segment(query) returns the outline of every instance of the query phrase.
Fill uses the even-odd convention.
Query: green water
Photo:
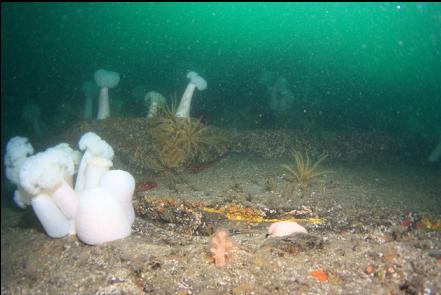
[[[133,88],[140,85],[148,91],[156,90],[169,97],[175,94],[180,97],[187,83],[186,73],[193,69],[208,81],[208,89],[195,95],[192,106],[192,115],[203,115],[208,121],[217,125],[240,128],[294,128],[307,125],[316,129],[358,129],[384,133],[421,143],[429,152],[441,134],[441,3],[427,3],[192,3],[1,3],[2,103],[2,149],[7,138],[18,134],[32,137],[29,127],[21,118],[23,106],[33,101],[41,107],[41,119],[48,129],[80,119],[74,115],[61,114],[66,109],[80,111],[82,103],[80,84],[87,79],[92,80],[95,69],[103,68],[120,72],[122,82],[110,93],[125,105],[125,117],[146,115],[137,108],[130,108]],[[269,94],[259,77],[266,72],[285,77],[295,100],[288,111],[274,112],[268,106]]]

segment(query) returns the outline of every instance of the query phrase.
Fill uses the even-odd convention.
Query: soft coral
[[[227,257],[229,252],[233,246],[233,242],[229,235],[227,231],[223,229],[220,229],[214,234],[210,240],[210,247],[209,249],[213,256],[213,259],[216,267],[221,267],[225,266]]]

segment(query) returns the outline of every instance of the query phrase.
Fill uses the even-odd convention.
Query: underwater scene
[[[441,294],[441,3],[332,3],[1,3],[1,294],[388,294]]]

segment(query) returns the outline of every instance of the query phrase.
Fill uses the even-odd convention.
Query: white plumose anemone
[[[65,178],[74,174],[74,163],[71,157],[67,156],[66,152],[58,148],[51,148],[30,157],[21,166],[19,174],[20,184],[32,198],[31,202],[35,212],[39,218],[48,235],[52,237],[60,237],[61,231],[66,235],[75,233],[74,222],[73,222],[77,212],[78,198],[71,186],[66,182]],[[65,226],[66,222],[70,224],[69,230],[65,231]],[[55,225],[60,224],[60,228],[54,230]],[[56,219],[56,224],[51,224],[55,217]],[[55,213],[57,207],[61,214]],[[56,236],[52,236],[52,232],[57,232]],[[38,197],[40,197],[39,201],[33,199]],[[53,215],[53,217],[48,217],[45,215]]]
[[[6,152],[4,158],[5,168],[5,172],[7,179],[17,186],[17,190],[14,193],[14,201],[19,207],[23,209],[27,206],[31,204],[32,196],[26,192],[20,183],[19,176],[19,172],[22,165],[28,157],[33,154],[34,150],[32,146],[26,137],[15,136],[9,140],[6,146]]]
[[[6,146],[6,152],[4,158],[6,168],[5,170],[7,179],[11,181],[13,184],[18,185],[19,183],[19,171],[23,163],[28,157],[33,154],[34,150],[32,146],[26,137],[15,136],[9,140]]]
[[[121,202],[115,194],[106,189],[98,187],[93,189],[88,189],[82,192],[79,197],[80,199],[76,220],[76,229],[78,238],[83,242],[90,245],[96,245],[124,238],[131,234],[131,224],[127,216],[126,210],[121,206]]]
[[[72,221],[68,219],[54,202],[50,196],[44,193],[42,193],[32,198],[31,204],[34,212],[39,220],[48,236],[55,238],[60,238],[72,232]]]
[[[129,173],[125,171],[121,170],[112,170],[105,173],[102,177],[99,186],[112,192],[117,198],[126,212],[130,224],[134,224],[133,223],[135,219],[135,214],[132,202],[132,198],[134,193],[135,187],[135,180],[133,176]]]
[[[147,116],[148,118],[152,118],[156,116],[159,108],[166,103],[166,99],[163,95],[159,93],[154,91],[151,91],[146,94],[144,99],[145,103],[149,103],[150,101],[149,111]]]
[[[195,72],[192,71],[187,74],[187,77],[190,81],[185,90],[177,110],[175,116],[181,118],[190,118],[190,110],[192,97],[194,92],[196,88],[201,91],[207,89],[207,83],[205,79],[204,79]]]
[[[93,179],[88,180],[86,176],[86,170],[89,164],[90,159],[94,158],[98,158],[105,159],[111,161],[114,156],[114,152],[112,147],[108,143],[103,140],[96,134],[92,132],[86,132],[81,138],[79,142],[79,146],[80,150],[84,151],[84,154],[79,165],[77,177],[75,185],[75,190],[78,194],[82,192],[88,185],[87,184],[88,181],[93,182],[100,182]],[[91,172],[90,175],[94,175]],[[91,187],[89,184],[89,188]]]
[[[97,118],[98,120],[105,119],[110,117],[109,93],[109,88],[113,88],[117,86],[120,80],[119,73],[105,70],[104,69],[100,69],[95,72],[94,76],[96,84],[100,87],[99,98],[98,113]]]

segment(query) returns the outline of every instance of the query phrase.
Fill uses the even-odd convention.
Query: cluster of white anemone
[[[96,119],[100,120],[109,118],[111,113],[109,101],[109,89],[116,87],[120,81],[120,77],[119,73],[102,69],[98,69],[94,74],[96,85],[89,81],[82,82],[82,90],[85,96],[85,101],[83,113],[83,118],[87,120],[92,119],[92,114],[94,97],[98,95],[98,110]],[[189,118],[192,99],[195,89],[204,90],[207,88],[207,81],[194,71],[187,72],[187,77],[190,81],[185,90],[182,97],[176,113],[176,117],[183,118]],[[147,117],[151,118],[155,117],[160,107],[166,104],[166,100],[163,95],[155,91],[151,91],[145,94],[144,99],[145,103],[150,105]],[[136,96],[139,96],[138,92],[143,91],[143,87],[138,86],[136,89]]]
[[[14,196],[14,200],[19,207],[24,208],[30,204],[48,236],[55,238],[76,234],[78,238],[86,244],[95,245],[127,237],[131,234],[131,226],[135,218],[132,200],[135,187],[135,180],[130,173],[120,170],[111,170],[114,152],[111,146],[94,133],[88,132],[82,136],[79,142],[79,147],[83,154],[70,148],[68,144],[63,143],[39,153],[33,155],[33,148],[25,137],[13,137],[7,144],[5,157],[6,173],[7,178],[17,186]]]
[[[132,201],[136,181],[130,173],[120,170],[111,170],[114,151],[110,145],[93,132],[88,132],[82,136],[79,142],[79,148],[83,153],[73,150],[66,142],[36,154],[26,137],[14,137],[7,143],[5,158],[6,176],[17,188],[14,193],[14,201],[21,208],[31,206],[48,236],[58,238],[75,234],[84,243],[94,245],[124,238],[130,235],[135,216]],[[91,119],[94,96],[99,95],[97,120],[110,118],[109,89],[117,86],[120,80],[119,73],[100,69],[95,72],[94,76],[97,87],[91,82],[83,82],[82,89],[86,98],[85,102],[84,119]],[[206,90],[207,82],[195,72],[188,72],[187,77],[190,81],[183,94],[175,116],[179,118],[189,118],[191,102],[195,89]],[[145,102],[150,104],[148,118],[153,118],[157,114],[159,107],[166,103],[165,97],[158,92],[150,91],[145,96]]]

